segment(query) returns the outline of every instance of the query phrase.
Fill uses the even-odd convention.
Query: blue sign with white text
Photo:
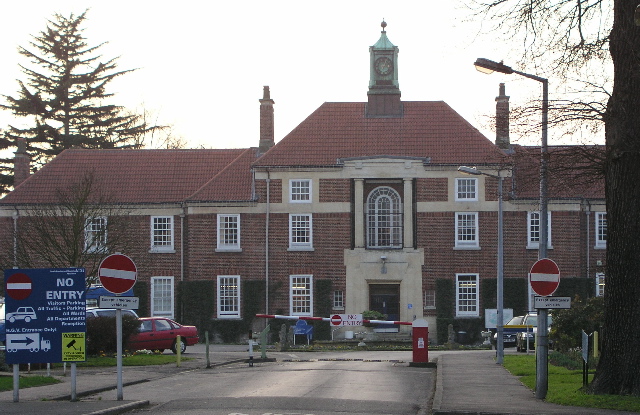
[[[4,271],[5,284],[6,364],[33,363],[54,363],[63,361],[63,341],[65,334],[86,335],[86,280],[84,268],[69,268],[67,269],[10,269]]]

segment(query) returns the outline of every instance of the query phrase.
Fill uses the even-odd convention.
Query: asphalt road
[[[432,397],[435,379],[435,368],[409,367],[410,352],[333,352],[329,354],[317,353],[277,353],[278,359],[287,361],[256,363],[251,367],[244,362],[207,369],[199,369],[124,388],[124,394],[128,400],[147,400],[151,403],[150,407],[136,410],[132,413],[177,414],[272,415],[379,414],[426,414],[428,407],[428,402]],[[204,352],[198,346],[188,349],[189,355],[196,356]],[[112,399],[112,392],[106,392],[93,399]]]

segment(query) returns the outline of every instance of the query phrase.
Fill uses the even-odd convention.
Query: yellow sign
[[[69,362],[86,361],[86,332],[78,332],[76,333],[62,333],[62,362]]]

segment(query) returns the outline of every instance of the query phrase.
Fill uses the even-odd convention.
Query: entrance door
[[[369,284],[369,291],[370,297],[369,306],[370,310],[377,311],[385,315],[386,320],[396,321],[400,320],[400,284]],[[378,332],[398,332],[400,327],[396,325],[380,324],[374,330]]]

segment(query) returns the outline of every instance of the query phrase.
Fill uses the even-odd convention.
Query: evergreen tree
[[[133,148],[140,147],[145,134],[164,127],[148,125],[142,116],[126,112],[122,107],[107,103],[112,94],[107,92],[106,88],[110,81],[133,70],[117,70],[116,58],[105,60],[97,52],[104,43],[93,46],[88,46],[81,27],[86,18],[87,11],[79,15],[67,17],[57,14],[50,20],[46,30],[33,37],[29,48],[19,47],[19,53],[29,59],[31,66],[19,65],[27,79],[19,82],[19,90],[16,97],[5,95],[6,103],[0,103],[0,107],[10,111],[27,127],[9,126],[0,145],[0,149],[15,145],[17,138],[24,138],[32,161],[32,167],[37,168],[65,149],[73,147],[88,148]],[[10,181],[7,160],[0,160],[0,172],[3,176],[0,190],[5,190]]]

